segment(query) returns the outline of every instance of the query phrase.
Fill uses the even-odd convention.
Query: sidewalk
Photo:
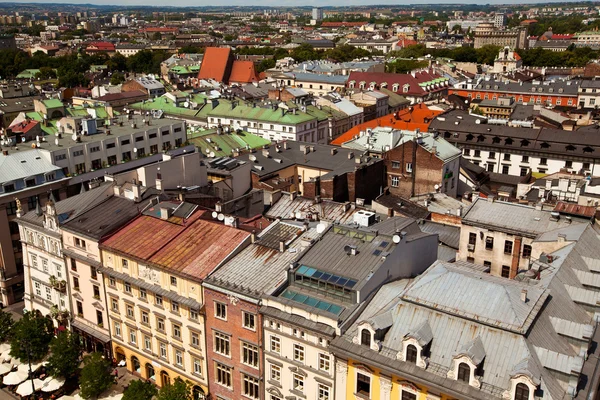
[[[22,300],[21,302],[10,305],[4,308],[3,311],[11,313],[13,316],[13,321],[17,321],[21,319],[23,315],[24,303]]]

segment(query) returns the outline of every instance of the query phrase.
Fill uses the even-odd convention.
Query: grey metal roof
[[[420,221],[419,225],[420,229],[424,232],[437,234],[440,242],[441,243],[455,249],[459,249],[460,233],[460,227],[442,224],[426,220]]]
[[[362,210],[362,208],[351,205],[328,200],[323,200],[318,204],[313,199],[297,196],[293,196],[284,192],[280,199],[277,200],[265,214],[266,217],[272,219],[296,219],[296,213],[300,213],[300,220],[309,219],[315,219],[345,224],[352,223],[354,214],[358,211]]]
[[[284,222],[275,222],[259,235],[256,242],[248,246],[229,261],[218,269],[207,278],[206,282],[213,285],[259,298],[263,294],[271,294],[280,286],[286,282],[289,265],[318,235],[315,227],[311,227],[305,232],[300,224],[291,224]],[[278,245],[280,240],[284,241],[287,247],[285,251],[281,252]]]
[[[348,75],[332,75],[316,74],[300,72],[294,72],[292,75],[297,82],[312,82],[328,84],[341,85],[345,85],[348,79]]]
[[[473,203],[463,216],[462,224],[494,228],[511,233],[515,233],[522,234],[529,237],[535,237],[539,234],[568,226],[570,222],[565,217],[561,218],[557,221],[551,219],[551,211],[539,210],[534,207],[513,203],[494,201],[478,198]],[[572,223],[585,223],[590,221],[582,218],[572,217]]]
[[[474,90],[516,93],[529,94],[535,94],[573,95],[577,95],[579,82],[573,80],[569,81],[561,80],[550,81],[542,83],[538,81],[517,82],[497,80],[493,79],[487,80],[482,80],[475,86]],[[531,91],[535,88],[535,92]]]
[[[53,165],[41,151],[34,149],[31,150],[21,151],[6,155],[0,154],[0,183],[4,183],[21,179],[29,178],[48,173],[55,172],[59,173],[58,179],[64,176],[60,167]]]
[[[468,357],[473,361],[475,365],[479,365],[486,355],[484,347],[481,339],[478,335],[475,339],[467,343],[461,348],[457,354],[457,356],[463,356],[463,355]]]

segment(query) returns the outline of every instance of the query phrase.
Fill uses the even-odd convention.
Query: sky
[[[173,0],[166,2],[162,0],[49,0],[0,0],[0,3],[58,3],[133,6],[197,6],[213,6],[217,5],[230,6],[263,6],[267,7],[304,6],[341,6],[364,5],[400,5],[404,6],[412,4],[491,4],[495,5],[510,4],[533,4],[537,3],[541,5],[551,2],[568,2],[564,0],[545,0],[543,3],[539,0],[486,0],[483,2],[480,0],[435,0],[431,1],[425,0],[411,0],[405,3],[400,3],[399,0],[304,0],[300,1],[296,0],[222,0],[218,2],[207,0]]]

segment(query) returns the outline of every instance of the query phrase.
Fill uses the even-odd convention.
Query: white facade
[[[317,118],[312,121],[296,124],[284,124],[266,121],[262,122],[243,118],[243,114],[237,119],[220,118],[216,116],[208,118],[208,128],[216,128],[220,126],[225,126],[231,129],[235,129],[240,128],[269,140],[274,141],[288,140],[310,142],[315,143],[318,141],[317,128]]]

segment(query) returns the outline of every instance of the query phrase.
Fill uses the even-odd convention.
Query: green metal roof
[[[271,142],[259,136],[247,132],[233,133],[229,133],[218,135],[216,129],[207,129],[190,127],[188,130],[188,141],[196,146],[204,154],[208,154],[213,151],[217,157],[226,156],[231,156],[234,149],[238,148],[242,150],[248,146],[251,148],[261,148]]]
[[[315,117],[303,112],[297,112],[296,114],[280,109],[275,110],[271,108],[255,107],[241,103],[237,104],[233,107],[231,101],[219,99],[219,103],[208,115],[212,117],[235,119],[241,119],[265,122],[271,122],[281,124],[295,125],[315,120]]]
[[[64,107],[64,105],[61,100],[55,99],[45,99],[47,100],[42,100],[42,103],[48,108],[57,108]]]

